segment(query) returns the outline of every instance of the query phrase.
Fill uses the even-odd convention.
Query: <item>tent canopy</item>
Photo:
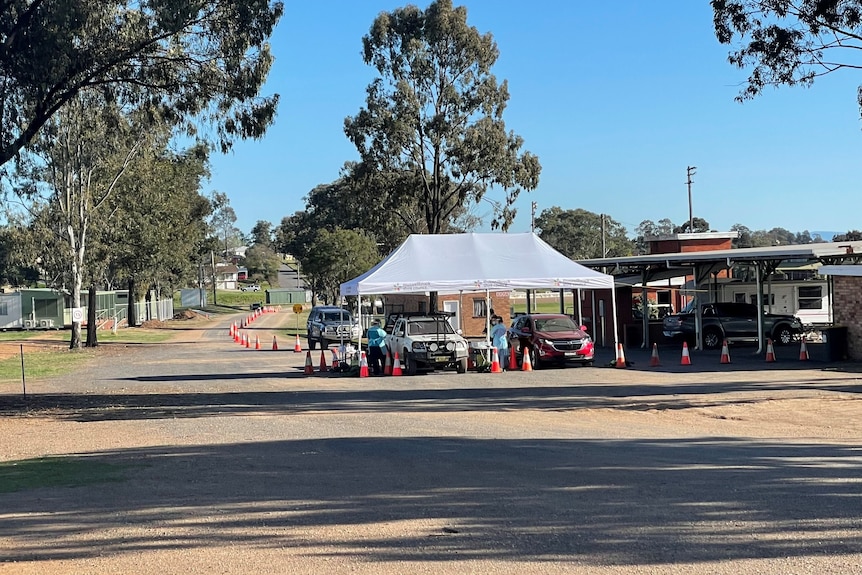
[[[343,295],[464,291],[555,288],[614,289],[613,277],[580,265],[558,252],[534,234],[529,233],[483,233],[410,235],[402,245],[366,273],[341,284],[339,292]]]

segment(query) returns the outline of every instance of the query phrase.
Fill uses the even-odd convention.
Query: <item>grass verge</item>
[[[32,378],[50,377],[66,373],[90,359],[92,354],[85,352],[75,352],[68,350],[35,350],[24,346],[24,374],[27,379]],[[0,360],[0,381],[21,381],[21,358],[20,354]]]
[[[0,462],[0,493],[8,493],[46,487],[75,487],[99,483],[121,481],[126,479],[125,472],[133,466],[106,463],[84,457],[43,457],[19,461]]]

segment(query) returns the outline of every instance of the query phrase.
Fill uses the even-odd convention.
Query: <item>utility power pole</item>
[[[531,232],[533,232],[534,234],[535,228],[535,217],[537,206],[537,202],[533,201],[531,204]]]
[[[692,177],[696,172],[696,166],[687,166],[687,185],[688,193],[689,215],[689,233],[693,233],[693,221],[692,198],[691,189],[692,181]]]

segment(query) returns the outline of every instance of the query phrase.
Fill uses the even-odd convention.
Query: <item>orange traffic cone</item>
[[[299,334],[296,334],[296,338],[295,342],[294,351],[295,353],[303,351],[302,350]]]
[[[367,358],[365,352],[361,352],[359,377],[369,377],[369,372]]]
[[[392,370],[391,355],[387,348],[387,350],[385,358],[383,374],[386,375],[392,375]]]
[[[804,338],[801,341],[800,352],[799,361],[809,361],[809,356],[805,339]]]
[[[248,335],[244,334],[244,345],[246,348],[250,348],[251,346],[250,342],[250,338]]]
[[[469,370],[471,370],[475,369],[475,363],[473,359],[473,353],[468,353],[468,357],[467,368]]]
[[[767,341],[766,362],[775,362],[776,360],[773,344],[772,340],[768,338]]]
[[[278,348],[276,336],[273,336],[272,346],[272,350],[274,351],[278,350]]]
[[[625,358],[623,344],[618,342],[617,346],[616,361],[615,367],[620,368],[624,368],[627,366]]]
[[[523,357],[521,371],[533,371],[533,367],[531,361],[529,350],[525,348],[523,352]]]
[[[513,371],[518,369],[517,360],[515,356],[515,350],[509,347],[509,359],[508,370]]]
[[[314,373],[314,370],[311,357],[310,355],[310,351],[307,351],[307,354],[305,363],[304,374],[309,375]]]
[[[649,364],[650,367],[656,367],[660,365],[658,350],[656,342],[653,345],[651,358]]]
[[[725,339],[723,342],[720,361],[721,364],[727,364],[731,363],[727,340]]]
[[[324,350],[321,350],[320,359],[319,370],[322,374],[323,373],[328,371],[328,367],[326,362]]]
[[[233,338],[235,343],[239,343],[240,341],[240,334],[238,329],[235,329],[234,331]]]
[[[398,352],[395,350],[391,376],[402,376],[402,370],[399,358]]]
[[[334,348],[330,351],[332,351],[332,365],[331,369],[332,371],[336,371],[340,368],[338,355],[335,348],[334,350]]]
[[[234,336],[235,325],[233,322],[229,327],[229,336],[232,337]]]
[[[490,368],[491,373],[502,373],[502,369],[499,362],[498,352],[496,347],[492,347],[492,359],[491,370]]]
[[[683,342],[682,356],[680,365],[691,365],[691,361],[687,344],[687,342]]]
[[[255,348],[256,350],[260,350],[261,348],[259,337],[257,334],[255,337]]]

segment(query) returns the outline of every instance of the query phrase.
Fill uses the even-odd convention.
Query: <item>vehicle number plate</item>
[[[578,355],[577,352],[571,351],[569,352],[565,352],[565,356],[568,357],[573,357]]]
[[[434,358],[435,362],[441,363],[450,361],[450,358],[447,356],[439,356]]]

